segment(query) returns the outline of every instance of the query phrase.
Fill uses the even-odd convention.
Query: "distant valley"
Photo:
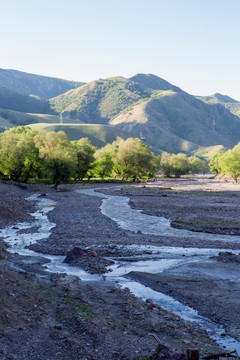
[[[196,97],[171,84],[165,80],[151,74],[138,74],[129,79],[120,76],[106,79],[101,79],[85,84],[81,82],[70,81],[20,72],[21,71],[0,69],[0,131],[19,125],[30,125],[36,128],[59,131],[60,129],[65,131],[70,139],[77,139],[81,137],[88,137],[97,146],[103,146],[119,137],[126,138],[132,136],[141,138],[156,154],[162,151],[207,154],[206,147],[212,149],[220,145],[226,148],[232,147],[240,141],[240,102],[218,93],[211,96]]]

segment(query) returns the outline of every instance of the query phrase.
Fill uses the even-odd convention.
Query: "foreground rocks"
[[[91,273],[105,273],[108,271],[106,267],[114,263],[113,261],[105,259],[104,257],[99,256],[95,250],[91,249],[82,249],[78,247],[74,247],[73,249],[68,252],[65,259],[64,258],[64,263],[67,263],[72,266],[78,266],[87,271]]]

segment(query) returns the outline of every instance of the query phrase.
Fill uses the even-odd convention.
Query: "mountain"
[[[84,84],[85,83],[71,81],[55,78],[44,76],[32,74],[15,70],[0,69],[0,86],[10,90],[16,93],[19,93],[25,95],[34,95],[41,98],[45,99],[49,99],[56,96],[66,92],[71,89],[76,88]]]
[[[48,123],[46,129],[64,129],[71,139],[83,136],[88,136],[101,144],[116,138],[116,136],[138,136],[157,153],[163,151],[192,153],[200,148],[202,153],[207,153],[209,146],[215,146],[209,150],[214,152],[219,144],[228,149],[240,141],[240,121],[237,115],[240,103],[225,95],[215,94],[210,97],[195,97],[163,79],[152,74],[138,74],[128,79],[120,76],[104,79],[99,79],[72,89],[48,100],[44,100],[35,96],[25,95],[14,92],[8,88],[0,87],[0,107],[5,108],[0,111],[0,127],[19,125],[33,123]],[[55,126],[60,120],[60,112],[63,118],[63,125]],[[106,134],[115,134],[110,136]]]
[[[178,92],[182,92],[183,90],[171,84],[165,80],[155,75],[151,74],[143,74],[139,73],[129,79],[130,80],[136,82],[141,85],[152,90],[172,90]]]
[[[42,99],[36,96],[30,95],[21,94],[19,93],[4,87],[0,86],[0,108],[8,109],[17,111],[37,113],[48,113],[53,114],[54,112],[50,107],[48,101],[44,99]]]
[[[220,105],[209,105],[184,92],[175,92],[171,90],[161,91],[155,98],[148,99],[138,104],[134,104],[131,108],[121,113],[116,117],[110,121],[110,125],[116,126],[122,130],[129,132],[135,136],[141,136],[145,138],[147,144],[151,144],[154,148],[160,148],[165,151],[176,152],[182,151],[189,152],[196,149],[200,146],[204,147],[221,144],[227,147],[231,147],[240,140],[240,122],[238,118],[232,114],[226,109]]]
[[[240,119],[219,103],[207,103],[185,92],[181,89],[152,74],[138,74],[129,79],[118,77],[94,81],[50,100],[50,104],[55,112],[63,112],[63,116],[69,116],[87,123],[109,124],[132,135],[144,138],[147,144],[156,150],[163,150],[173,152],[183,151],[188,153],[201,147],[206,147],[220,144],[226,147],[233,147],[240,139]]]
[[[84,85],[79,88],[71,90],[66,93],[54,98],[50,100],[50,104],[55,112],[64,112],[66,117],[67,114],[72,118],[79,119],[86,123],[93,123],[108,124],[109,120],[130,105],[142,99],[148,98],[151,94],[150,90],[135,82],[121,77],[97,80]]]
[[[214,94],[210,96],[202,96],[196,97],[199,99],[208,104],[219,104],[223,106],[229,110],[230,112],[239,117],[240,117],[240,102],[237,101],[228,96],[217,93]]]

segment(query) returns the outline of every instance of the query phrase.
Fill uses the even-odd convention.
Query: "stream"
[[[134,295],[144,300],[150,298],[155,303],[188,321],[196,322],[206,329],[210,337],[216,340],[218,344],[228,350],[236,349],[240,353],[240,343],[230,336],[222,336],[225,332],[223,326],[215,323],[205,317],[199,315],[197,311],[181,303],[173,298],[125,277],[130,271],[158,274],[170,269],[176,269],[189,263],[208,262],[210,256],[217,255],[221,251],[230,251],[225,249],[207,249],[176,247],[162,247],[143,245],[129,245],[128,248],[134,253],[144,253],[144,260],[139,256],[132,255],[130,261],[113,259],[115,263],[107,269],[112,270],[103,276],[90,274],[79,268],[63,263],[65,257],[36,253],[26,247],[42,239],[48,239],[55,224],[49,221],[47,214],[57,205],[55,201],[45,198],[41,198],[38,193],[26,199],[37,202],[37,209],[32,215],[36,221],[19,223],[0,230],[0,235],[9,246],[8,251],[27,257],[26,262],[34,263],[39,259],[44,259],[44,266],[47,271],[54,273],[64,273],[68,275],[76,275],[83,281],[101,281],[105,279],[113,281],[123,288],[129,288]],[[92,189],[76,190],[76,192],[84,195],[102,197],[101,213],[114,221],[123,229],[135,232],[140,231],[145,234],[180,237],[229,241],[240,242],[240,237],[236,236],[220,235],[201,233],[195,233],[190,231],[171,228],[170,220],[160,217],[143,214],[141,210],[131,209],[128,197],[105,195]],[[226,279],[226,273],[222,274],[219,273],[215,275]],[[231,280],[235,277],[238,281],[238,274],[231,274]]]

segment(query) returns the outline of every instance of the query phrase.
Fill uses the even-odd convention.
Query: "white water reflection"
[[[239,354],[240,348],[240,343],[232,337],[225,335],[225,331],[223,326],[212,322],[208,319],[198,314],[198,312],[191,308],[187,306],[182,304],[178,301],[169,296],[159,292],[155,291],[150,288],[138,283],[134,281],[127,281],[124,279],[118,281],[122,288],[129,288],[134,295],[145,300],[149,298],[153,300],[154,303],[159,304],[163,308],[170,311],[184,319],[191,322],[197,322],[201,326],[206,329],[210,337],[215,340],[221,346],[230,350],[236,349]]]
[[[107,195],[97,192],[93,189],[85,189],[83,190],[76,190],[78,193],[87,195],[100,197],[103,199],[101,209],[102,214],[110,218],[118,224],[122,229],[136,232],[140,231],[144,234],[151,234],[161,236],[165,236],[181,238],[192,238],[200,240],[222,241],[240,243],[240,236],[225,235],[213,234],[201,232],[194,232],[182,229],[179,229],[171,227],[171,220],[161,217],[143,214],[141,210],[132,209],[129,204],[129,197]]]
[[[26,199],[32,201],[38,200],[37,207],[38,205],[38,210],[31,215],[36,219],[32,222],[23,222],[16,225],[10,226],[4,229],[0,229],[0,234],[4,239],[10,246],[8,250],[9,252],[16,253],[26,256],[36,256],[35,252],[28,249],[26,247],[37,242],[38,241],[43,239],[47,239],[51,233],[51,229],[56,226],[54,223],[50,222],[47,216],[47,213],[52,210],[56,203],[55,201],[49,199],[43,198],[39,199],[39,194],[36,194]],[[32,228],[32,231],[28,233],[24,233],[24,230],[28,230]],[[35,227],[37,230],[33,231]]]

